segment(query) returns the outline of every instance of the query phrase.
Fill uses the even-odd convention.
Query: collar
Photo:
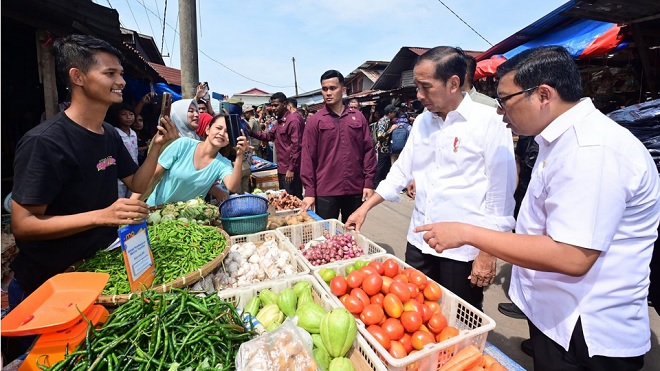
[[[585,117],[596,109],[590,98],[582,98],[579,103],[557,117],[537,136],[548,144],[553,142],[576,123],[581,121]]]
[[[453,116],[457,115],[465,121],[467,121],[470,114],[473,103],[472,99],[469,96],[466,92],[461,92],[463,98],[459,105],[455,110],[448,112],[446,118],[445,122],[449,120]],[[433,116],[436,118],[441,119],[440,116],[433,112]]]
[[[349,113],[349,109],[347,105],[345,103],[343,106],[342,114],[338,115],[333,111],[331,110],[327,104],[325,104],[323,109],[326,111],[324,114],[338,117],[342,117]],[[351,112],[353,112],[353,109],[350,109]]]

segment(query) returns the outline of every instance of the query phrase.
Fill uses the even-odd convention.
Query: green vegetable
[[[313,345],[316,348],[320,348],[326,351],[327,354],[327,350],[323,344],[322,338],[321,338],[320,334],[316,333],[311,334]]]
[[[251,316],[255,317],[257,314],[259,310],[260,304],[260,300],[258,296],[254,296],[250,301],[246,307],[245,309],[245,313],[249,313]]]
[[[277,301],[277,304],[282,312],[288,317],[293,316],[296,310],[297,297],[294,291],[290,288],[286,288],[279,293]]]
[[[311,284],[307,281],[300,281],[294,285],[293,290],[295,292],[296,296],[300,296],[301,293],[306,290],[311,290]]]
[[[266,305],[257,313],[256,318],[265,328],[268,328],[273,322],[277,322],[282,323],[284,316],[283,312],[279,309],[278,305],[274,303],[271,303]]]
[[[313,356],[317,364],[322,371],[326,371],[328,369],[331,362],[331,358],[330,356],[324,348],[316,348],[314,349],[313,350]]]
[[[308,302],[303,305],[296,310],[296,314],[298,317],[298,326],[304,329],[311,334],[318,334],[320,331],[320,323],[324,317],[328,312],[320,305],[314,302]]]
[[[281,326],[282,322],[276,322],[278,321],[271,323],[267,328],[266,330],[269,332],[274,331],[276,329]]]
[[[261,291],[259,295],[261,302],[264,306],[269,304],[272,303],[277,303],[278,298],[278,294],[274,293],[273,291],[269,289],[264,289],[266,290]]]
[[[345,276],[348,276],[352,271],[356,270],[355,266],[353,265],[348,265],[345,269]]]
[[[313,302],[314,302],[313,296],[311,290],[311,288],[308,288],[300,293],[298,296],[297,304],[297,308],[299,308],[306,303]]]
[[[177,220],[185,222],[193,222],[197,224],[201,224],[208,225],[211,221],[219,217],[219,211],[217,206],[206,203],[202,197],[198,197],[191,200],[165,204],[155,211],[151,212],[147,221],[150,225],[170,220]]]
[[[354,368],[351,361],[347,358],[342,357],[333,358],[329,365],[328,370],[329,371],[352,371],[355,369]]]
[[[324,281],[328,284],[329,284],[332,279],[336,276],[336,272],[332,269],[328,268],[321,268],[318,273]]]
[[[360,269],[365,266],[368,265],[368,262],[364,260],[360,259],[358,259],[354,264],[355,269],[359,270]]]
[[[335,308],[324,316],[320,323],[320,333],[323,343],[331,357],[343,357],[348,351],[352,345],[356,337],[357,327],[355,319],[351,313],[344,308]]]

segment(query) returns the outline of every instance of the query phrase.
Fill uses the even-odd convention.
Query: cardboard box
[[[250,182],[252,187],[252,189],[257,188],[261,189],[262,191],[271,190],[279,190],[279,182],[276,168],[271,170],[266,170],[252,173]]]

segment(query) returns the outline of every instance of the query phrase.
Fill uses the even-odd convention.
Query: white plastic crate
[[[238,288],[228,289],[218,292],[218,296],[225,301],[230,302],[238,308],[244,308],[252,298],[258,295],[262,290],[269,289],[276,293],[286,288],[293,288],[296,283],[303,281],[309,282],[312,287],[312,295],[315,301],[329,311],[335,308],[339,307],[330,297],[316,280],[310,275],[303,275],[275,281],[265,282],[249,286]],[[355,369],[359,371],[364,370],[379,371],[386,370],[385,366],[374,352],[359,331],[353,346],[346,355],[351,361]]]
[[[343,223],[335,219],[326,220],[299,225],[287,226],[275,229],[283,234],[290,242],[304,263],[312,270],[328,266],[336,263],[328,263],[315,266],[305,258],[299,248],[299,246],[307,243],[319,237],[326,235],[351,234],[355,239],[357,243],[363,250],[363,255],[359,257],[343,260],[340,262],[354,262],[357,260],[372,256],[378,256],[386,254],[386,250],[364,236],[352,230],[346,229]]]
[[[247,235],[242,235],[232,236],[230,239],[230,247],[236,244],[243,244],[249,242],[251,242],[257,245],[268,240],[273,239],[277,242],[278,247],[282,250],[288,252],[290,256],[288,262],[293,268],[294,273],[293,276],[308,275],[310,274],[310,269],[303,261],[299,253],[293,248],[288,240],[280,233],[276,231],[266,231]],[[250,283],[239,287],[244,287],[274,280],[289,278],[292,276],[280,275],[279,277],[267,278],[263,281]],[[225,265],[223,265],[217,269],[221,270],[225,269]]]
[[[486,343],[488,332],[494,329],[496,325],[494,320],[442,286],[442,297],[438,300],[442,309],[442,313],[447,319],[448,325],[458,328],[460,332],[458,336],[449,339],[440,343],[429,344],[423,349],[400,359],[393,358],[389,353],[367,330],[363,322],[358,317],[357,321],[359,331],[365,338],[370,346],[378,355],[388,370],[400,371],[407,370],[438,370],[444,364],[457,352],[471,344],[483,351]],[[331,293],[329,286],[324,282],[319,273],[320,268],[315,267],[312,271],[314,277],[336,305],[342,305],[338,297]],[[392,255],[387,254],[373,257],[364,257],[365,261],[378,261],[383,262],[390,258],[395,259],[401,268],[407,268],[412,266]],[[339,275],[345,275],[346,268],[353,263],[346,260],[327,265],[325,267],[333,270]]]

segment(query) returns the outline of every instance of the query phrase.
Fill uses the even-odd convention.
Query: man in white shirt
[[[503,232],[510,232],[514,225],[513,213],[514,203],[513,195],[516,184],[516,173],[511,132],[493,108],[473,102],[460,88],[466,75],[466,64],[463,51],[457,48],[443,46],[431,49],[419,58],[414,67],[414,80],[418,90],[417,97],[427,110],[417,117],[404,148],[385,180],[381,181],[375,192],[347,221],[347,227],[359,230],[369,210],[383,201],[400,202],[399,193],[414,179],[416,183],[415,206],[407,236],[406,262],[424,273],[480,310],[483,300],[483,287],[492,284],[495,274],[496,258],[469,245],[444,253],[437,253],[423,241],[422,235],[413,231],[415,227],[435,222],[458,220]]]
[[[424,232],[424,240],[438,252],[469,244],[514,264],[509,295],[529,319],[535,370],[637,370],[643,367],[643,356],[651,347],[647,299],[650,262],[660,216],[660,180],[651,156],[638,139],[597,110],[588,98],[583,99],[579,71],[571,56],[564,48],[555,46],[530,49],[517,55],[499,67],[498,102],[505,121],[519,135],[538,135],[539,152],[530,183],[519,213],[515,234],[502,233],[463,223],[438,223],[417,228],[416,232]]]

